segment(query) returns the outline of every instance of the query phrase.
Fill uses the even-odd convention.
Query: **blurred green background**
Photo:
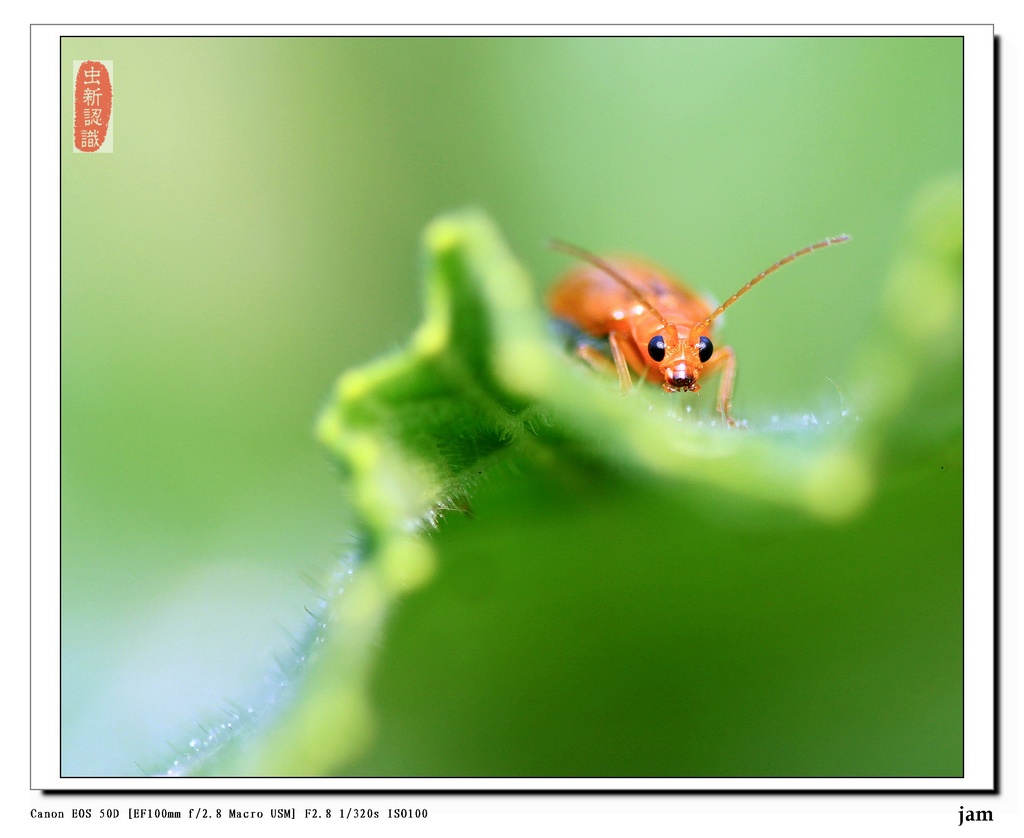
[[[314,417],[338,372],[403,345],[420,318],[418,246],[422,226],[439,213],[472,203],[492,214],[540,288],[567,264],[543,244],[556,236],[595,250],[643,253],[721,300],[778,257],[825,236],[849,232],[853,243],[792,265],[729,312],[723,333],[738,355],[735,414],[752,419],[836,408],[836,387],[849,387],[860,342],[879,324],[885,278],[903,245],[915,196],[962,167],[962,43],[953,38],[63,39],[61,352],[62,574],[62,765],[65,775],[155,772],[227,703],[258,695],[275,656],[287,656],[321,578],[346,542],[345,490],[311,437]],[[864,517],[840,530],[767,513],[723,517],[693,497],[667,499],[641,484],[629,499],[543,470],[483,487],[472,519],[455,518],[435,537],[442,568],[433,584],[398,607],[382,649],[373,691],[380,711],[377,741],[354,773],[957,774],[961,771],[960,474],[937,485],[899,473]],[[71,153],[71,65],[80,58],[114,61],[114,154]],[[689,523],[677,533],[680,555],[709,559],[685,567],[650,546],[662,515]],[[521,561],[488,561],[495,532],[522,531]],[[551,544],[544,522],[569,515],[579,520],[579,539]],[[594,611],[620,597],[622,612]],[[954,411],[962,390],[945,395]]]

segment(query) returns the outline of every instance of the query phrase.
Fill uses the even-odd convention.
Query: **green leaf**
[[[957,362],[942,339],[958,312],[956,190],[943,186],[925,202],[906,253],[895,269],[890,287],[892,316],[882,315],[886,358],[871,335],[858,350],[861,384],[854,387],[859,410],[826,417],[787,417],[769,426],[729,429],[647,385],[623,397],[614,378],[596,374],[554,344],[532,280],[514,258],[493,223],[481,213],[469,211],[437,219],[424,234],[425,319],[404,351],[342,375],[317,424],[317,436],[343,471],[359,528],[358,545],[341,566],[301,652],[304,662],[275,702],[284,709],[265,711],[252,730],[198,756],[185,768],[207,774],[317,775],[343,772],[373,746],[375,726],[370,677],[386,620],[398,600],[430,582],[439,567],[431,534],[446,514],[460,519],[481,480],[504,487],[527,473],[533,497],[558,504],[544,487],[559,482],[608,490],[611,505],[664,522],[646,525],[683,538],[714,509],[755,521],[778,514],[805,527],[843,526],[870,507],[894,456],[916,440],[926,447],[955,447],[958,429],[945,397],[938,398],[940,420],[929,425],[933,437],[925,446],[907,406],[937,395],[921,383],[926,376],[947,375]],[[929,306],[908,324],[898,314],[925,300]],[[506,528],[494,535],[515,554],[515,535]],[[469,518],[456,530],[487,526]],[[877,385],[881,366],[892,386]],[[571,526],[562,537],[575,540]]]

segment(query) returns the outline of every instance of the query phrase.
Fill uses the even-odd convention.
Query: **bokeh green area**
[[[65,774],[130,774],[157,769],[227,702],[247,703],[305,623],[304,607],[346,541],[345,490],[312,439],[312,421],[337,372],[404,345],[421,316],[418,244],[422,227],[438,213],[470,203],[487,209],[541,287],[567,262],[542,246],[553,235],[600,251],[633,251],[665,264],[720,300],[785,252],[844,231],[854,242],[793,264],[730,311],[722,333],[739,357],[735,413],[752,421],[836,410],[839,393],[867,408],[885,399],[853,390],[864,378],[863,338],[894,314],[885,284],[906,243],[919,194],[962,168],[962,45],[960,39],[503,39],[159,39],[64,39],[62,179],[62,763]],[[962,770],[961,639],[962,465],[947,444],[929,449],[925,414],[863,515],[838,527],[699,490],[667,494],[660,482],[527,462],[500,470],[473,496],[473,517],[451,516],[433,537],[440,568],[431,583],[393,609],[373,674],[374,738],[363,758],[336,771],[372,774],[958,775]],[[114,154],[71,153],[71,61],[88,58],[114,61]],[[943,420],[958,413],[963,391],[959,384],[927,395]],[[869,371],[886,387],[885,345]],[[895,300],[914,319],[915,294]]]

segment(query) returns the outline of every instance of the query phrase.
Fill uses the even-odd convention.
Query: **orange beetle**
[[[850,240],[848,235],[833,236],[788,255],[760,273],[714,310],[691,289],[658,267],[631,259],[619,259],[609,262],[577,246],[558,241],[551,242],[552,248],[572,255],[587,263],[568,272],[551,290],[547,299],[553,315],[590,336],[608,339],[612,361],[624,393],[631,389],[630,367],[643,378],[660,383],[667,392],[699,392],[701,375],[722,368],[717,409],[729,425],[736,425],[731,415],[731,399],[735,375],[735,354],[730,346],[715,349],[710,336],[712,322],[762,279],[795,259],[819,249]],[[608,357],[586,340],[576,339],[576,352],[595,367],[609,367]]]

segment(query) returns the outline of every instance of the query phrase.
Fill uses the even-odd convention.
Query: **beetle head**
[[[648,342],[647,351],[651,360],[656,363],[663,378],[662,387],[668,392],[697,392],[700,388],[698,381],[706,363],[710,360],[714,348],[707,335],[695,335],[691,333],[686,340],[681,340],[674,325],[656,333]]]

